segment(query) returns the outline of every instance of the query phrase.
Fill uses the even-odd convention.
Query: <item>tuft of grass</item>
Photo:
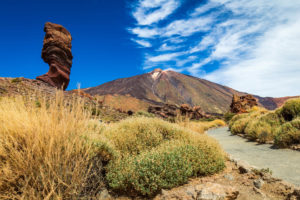
[[[141,110],[139,111],[137,111],[134,115],[138,117],[151,117],[151,118],[155,117],[155,114],[151,113]]]
[[[264,143],[268,141],[272,141],[274,137],[273,132],[271,125],[266,122],[259,119],[252,121],[249,123],[245,129],[245,133],[248,139],[256,141],[254,140],[256,140],[261,143]]]
[[[291,121],[296,118],[299,117],[300,117],[300,98],[295,98],[297,99],[291,99],[285,102],[285,103],[279,111],[279,112],[283,117],[285,120],[286,121]]]
[[[236,114],[235,113],[227,112],[226,112],[223,117],[225,118],[223,119],[227,122],[229,122]]]
[[[286,122],[277,130],[275,138],[275,145],[279,147],[284,148],[288,147],[293,144],[299,144],[300,142],[300,130],[294,127],[292,123],[290,122]]]
[[[263,111],[265,110],[252,111],[248,114],[235,115],[229,123],[230,130],[234,133],[243,133],[251,140],[257,141],[261,143],[269,142],[274,141],[275,146],[283,148],[288,147],[294,144],[300,144],[300,98],[288,100],[281,108],[279,108],[274,111]]]
[[[38,106],[35,100],[26,99],[22,97],[17,97],[13,98],[5,97],[1,98],[0,103],[0,199],[80,199],[83,195],[87,197],[92,196],[104,185],[101,169],[102,164],[101,157],[94,157],[92,144],[83,139],[85,134],[94,129],[89,123],[91,113],[84,109],[84,103],[78,100],[72,102],[72,106],[67,106],[60,91],[54,100],[48,101],[40,99]]]
[[[202,134],[203,133],[207,130],[211,128],[222,127],[222,126],[226,126],[226,124],[223,120],[217,119],[216,120],[210,121],[192,121],[188,120],[176,123],[179,124],[179,125],[194,131]]]
[[[13,78],[11,81],[11,83],[18,83],[22,82],[22,77],[16,77],[18,78]]]
[[[224,168],[224,154],[219,145],[214,139],[204,134],[199,134],[183,127],[155,118],[142,117],[127,119],[110,126],[103,132],[103,136],[107,137],[112,143],[119,155],[118,159],[111,161],[107,167],[106,178],[109,185],[112,189],[118,192],[134,195],[152,196],[161,190],[177,186],[187,182],[188,178],[198,176],[216,173]]]

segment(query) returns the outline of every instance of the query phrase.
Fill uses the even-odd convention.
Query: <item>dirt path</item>
[[[206,133],[216,139],[217,139],[225,151],[230,154],[233,158],[242,160],[247,162],[251,165],[255,166],[259,168],[268,168],[272,170],[273,176],[294,184],[300,186],[300,152],[286,149],[272,149],[270,145],[265,144],[263,145],[259,145],[253,142],[249,142],[245,139],[238,136],[233,136],[230,132],[227,127],[225,128],[221,128],[210,130]]]

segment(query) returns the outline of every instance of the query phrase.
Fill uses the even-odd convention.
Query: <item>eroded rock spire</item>
[[[37,77],[36,79],[43,81],[51,85],[56,88],[65,90],[68,86],[70,78],[69,79],[72,62],[73,57],[71,51],[72,45],[71,43],[72,39],[71,35],[68,30],[66,30],[63,26],[53,23],[47,22],[44,27],[45,35],[43,45],[42,53],[42,57],[45,62],[49,64],[49,71],[45,74]]]

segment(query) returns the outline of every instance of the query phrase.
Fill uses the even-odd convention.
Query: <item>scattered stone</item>
[[[248,110],[254,106],[258,106],[257,99],[255,98],[251,95],[239,96],[234,94],[232,100],[232,102],[230,106],[232,114],[233,113],[247,113],[247,109]]]
[[[236,160],[236,164],[241,174],[248,173],[250,172],[252,168],[247,162],[243,161],[239,161],[241,160],[237,161]]]
[[[263,187],[264,181],[261,179],[257,179],[253,181],[254,186],[259,189],[261,189],[262,185]]]
[[[36,79],[47,83],[56,88],[65,90],[68,85],[70,80],[69,78],[72,62],[73,57],[71,51],[71,47],[72,47],[71,43],[72,39],[71,34],[63,26],[48,22],[45,25],[44,30],[46,34],[44,40],[42,52],[42,57],[45,62],[49,64],[50,69],[46,74],[39,76]]]
[[[253,190],[258,194],[265,198],[266,196],[261,190],[255,187],[253,187]]]
[[[199,191],[198,192],[197,200],[225,200],[225,199],[229,200],[233,200],[237,198],[239,194],[239,191],[234,188],[230,186],[226,186],[214,183],[207,183],[203,185],[202,184],[202,189]]]
[[[229,174],[225,174],[224,177],[226,179],[230,181],[234,180],[234,179],[233,175]]]
[[[112,198],[109,194],[107,189],[103,189],[98,195],[98,198],[96,199],[101,200],[108,200]]]

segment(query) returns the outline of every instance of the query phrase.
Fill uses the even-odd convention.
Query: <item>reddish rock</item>
[[[157,115],[163,118],[174,117],[176,117],[177,116],[178,108],[177,106],[169,104],[165,104],[162,106],[149,106],[148,111],[150,113],[156,114]]]
[[[187,104],[182,104],[180,107],[180,109],[181,115],[185,116],[191,119],[195,119],[197,120],[203,118],[210,118],[210,116],[203,111],[200,106],[196,106],[192,107]]]
[[[45,62],[49,64],[50,69],[47,73],[36,78],[36,79],[47,83],[56,88],[65,90],[69,83],[70,70],[72,65],[72,59],[73,57],[71,51],[72,46],[71,44],[72,38],[70,33],[63,26],[48,22],[45,25],[44,30],[46,34],[44,38],[42,53],[42,57]]]
[[[248,110],[254,106],[258,106],[257,99],[255,98],[251,95],[247,95],[243,96],[233,95],[232,102],[230,106],[231,112],[234,113],[245,113],[249,112],[246,110]]]
[[[148,108],[148,112],[155,114],[163,118],[174,117],[175,117],[179,114],[186,117],[190,119],[195,119],[197,120],[203,118],[209,118],[210,116],[205,113],[201,108],[202,107],[198,106],[192,107],[186,104],[183,104],[179,107],[175,105],[167,104],[162,105],[164,106],[151,106]]]

